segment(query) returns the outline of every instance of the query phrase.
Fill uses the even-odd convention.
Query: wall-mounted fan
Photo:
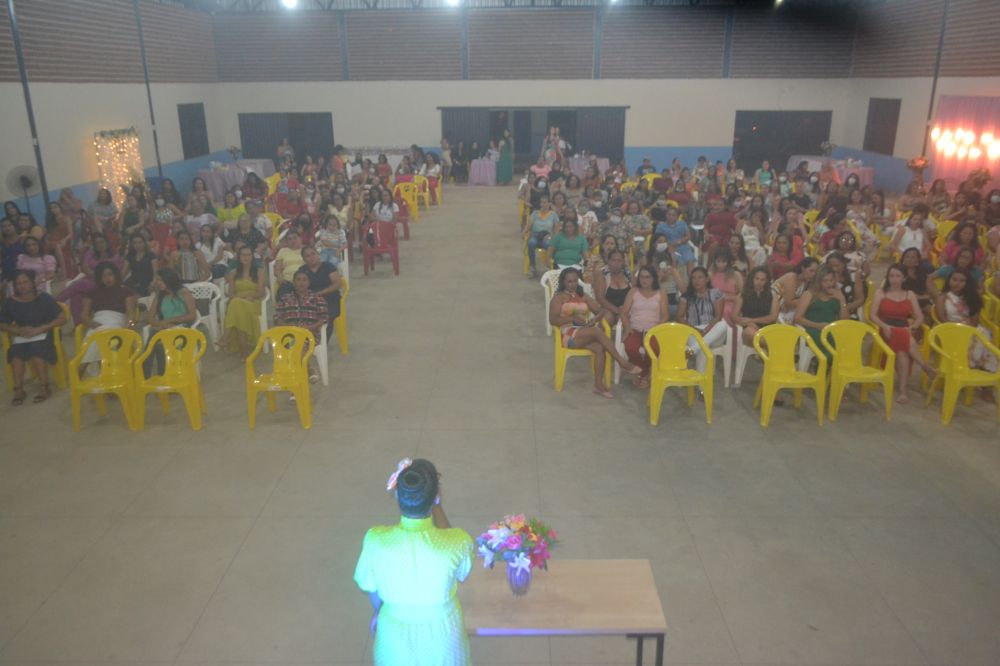
[[[31,213],[30,208],[29,197],[40,192],[38,171],[36,167],[28,165],[22,165],[14,168],[7,174],[6,181],[6,187],[9,192],[21,192],[23,196],[28,213]]]

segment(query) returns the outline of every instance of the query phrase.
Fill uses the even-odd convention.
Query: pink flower
[[[516,533],[511,536],[504,542],[503,547],[508,550],[514,550],[519,549],[522,545],[522,539],[520,534]]]

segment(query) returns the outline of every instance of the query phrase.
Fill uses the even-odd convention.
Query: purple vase
[[[532,579],[532,569],[518,569],[508,564],[507,567],[507,577],[508,583],[513,594],[518,597],[526,595],[530,587]]]

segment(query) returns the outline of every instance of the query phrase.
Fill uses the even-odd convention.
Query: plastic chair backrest
[[[754,337],[754,347],[760,357],[773,368],[779,371],[794,371],[796,366],[795,355],[799,339],[803,337],[808,338],[807,334],[799,327],[783,324],[772,324],[760,329]]]
[[[826,325],[823,329],[820,336],[823,347],[830,351],[839,367],[848,370],[858,369],[865,365],[862,345],[867,335],[875,335],[875,330],[870,326],[859,321],[847,320],[839,320]]]
[[[688,341],[691,336],[697,336],[698,332],[686,325],[674,322],[669,322],[654,326],[647,333],[647,338],[650,342],[655,340],[659,348],[659,354],[653,359],[654,367],[662,371],[677,371],[687,369],[689,360],[686,354]]]
[[[374,225],[375,243],[374,249],[387,249],[398,245],[396,226],[393,222],[376,221],[369,224]],[[361,242],[367,242],[366,239]]]
[[[262,333],[258,348],[266,342],[270,343],[273,357],[273,374],[285,377],[305,376],[307,359],[315,349],[317,343],[313,334],[305,328],[290,326],[275,326]]]
[[[171,328],[161,330],[153,336],[143,356],[147,356],[158,343],[162,344],[165,360],[164,371],[162,376],[167,379],[176,378],[182,380],[189,380],[197,377],[197,364],[204,354],[207,347],[207,342],[204,334],[200,330],[189,328]],[[141,373],[141,366],[136,370]],[[141,380],[140,376],[136,378]]]
[[[217,285],[211,282],[205,281],[203,282],[194,282],[186,284],[185,288],[192,293],[195,300],[203,300],[208,301],[208,312],[203,314],[209,314],[216,315],[218,304],[222,297],[222,291]]]
[[[969,370],[968,359],[968,352],[978,329],[965,324],[948,322],[936,325],[930,331],[930,345],[933,350],[948,360],[948,364],[952,370],[961,373]]]
[[[98,380],[121,377],[130,377],[132,373],[132,363],[140,352],[142,343],[140,335],[131,329],[114,328],[95,331],[85,339],[74,360],[75,364],[81,360],[85,351],[92,345],[98,348],[100,355],[100,368]]]
[[[399,182],[394,187],[394,195],[401,195],[407,199],[415,195],[415,185],[411,182]]]

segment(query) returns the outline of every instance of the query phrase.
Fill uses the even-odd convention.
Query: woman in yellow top
[[[373,527],[366,533],[354,578],[360,589],[368,593],[375,609],[370,626],[374,635],[373,654],[375,666],[467,666],[470,662],[469,645],[461,607],[457,595],[457,586],[470,574],[473,557],[473,539],[465,531],[451,527],[440,505],[439,475],[431,461],[403,459],[389,481],[388,490],[395,490],[401,515],[399,525]]]
[[[246,213],[244,204],[239,202],[238,198],[234,192],[227,192],[224,197],[224,202],[222,206],[217,209],[217,218],[226,231],[231,230],[236,228],[240,216]],[[218,230],[220,236],[223,235],[223,229]]]
[[[223,336],[215,343],[218,348],[234,352],[239,351],[242,359],[246,359],[255,347],[260,334],[259,318],[262,299],[265,295],[265,271],[257,266],[252,247],[244,245],[238,249],[236,266],[229,271],[226,277],[230,297],[226,310]]]

